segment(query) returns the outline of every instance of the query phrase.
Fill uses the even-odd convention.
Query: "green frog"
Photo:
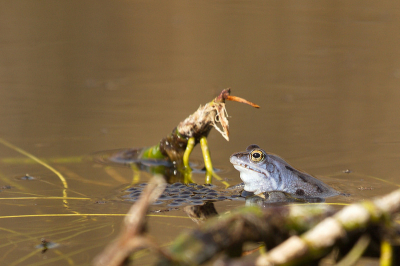
[[[283,159],[275,154],[267,153],[257,145],[251,145],[247,147],[246,151],[235,153],[230,157],[230,161],[233,165],[240,173],[240,177],[244,183],[244,191],[252,192],[256,195],[266,192],[276,191],[281,192],[288,193],[296,197],[305,198],[309,197],[314,198],[325,198],[342,194],[311,175],[306,173],[291,166]]]

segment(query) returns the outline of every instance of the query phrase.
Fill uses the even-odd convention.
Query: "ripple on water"
[[[195,196],[191,197],[191,200],[202,200],[202,197],[200,196]]]
[[[183,203],[177,202],[172,202],[167,206],[181,206],[182,204]]]
[[[200,189],[194,192],[200,194],[204,194],[210,192],[210,190],[206,188],[201,188],[203,189]]]
[[[207,195],[203,197],[203,200],[216,200],[216,197],[215,196],[211,196]]]
[[[182,194],[178,196],[180,197],[178,198],[187,199],[191,197],[191,195],[183,194],[182,196]]]
[[[202,205],[205,203],[202,201],[197,200],[195,201],[191,201],[191,205]]]
[[[164,200],[162,201],[168,200],[172,199],[170,198],[172,197],[162,194],[164,195],[162,195],[157,199],[160,200]]]
[[[137,197],[141,195],[141,192],[134,192],[129,195],[132,197]]]
[[[186,200],[184,199],[176,199],[172,202],[183,203],[181,202],[186,202]]]
[[[140,191],[142,190],[135,187],[130,187],[132,188],[129,188],[125,191],[133,192]]]

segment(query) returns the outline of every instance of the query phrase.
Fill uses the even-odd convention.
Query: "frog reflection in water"
[[[328,186],[321,181],[310,175],[294,168],[277,155],[271,154],[266,152],[256,145],[251,145],[243,152],[239,152],[234,154],[230,157],[230,161],[233,165],[240,173],[240,177],[244,183],[244,191],[252,192],[256,195],[266,192],[278,191],[288,193],[296,197],[326,198],[341,194],[339,192]]]

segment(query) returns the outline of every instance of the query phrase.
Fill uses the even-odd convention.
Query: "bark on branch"
[[[335,244],[342,240],[355,231],[366,229],[370,226],[380,224],[384,225],[388,223],[392,215],[400,210],[400,190],[396,190],[388,195],[371,201],[366,201],[348,206],[344,208],[332,217],[327,218],[316,226],[316,227],[300,236],[294,236],[289,239],[266,254],[259,257],[255,264],[261,266],[276,265],[301,265],[308,261],[314,260],[320,258],[329,252]]]

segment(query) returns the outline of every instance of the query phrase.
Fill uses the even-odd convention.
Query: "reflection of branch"
[[[218,215],[213,203],[211,202],[207,202],[203,205],[189,206],[184,207],[183,210],[195,223],[199,224],[199,225],[203,223],[208,219],[214,216]]]
[[[119,235],[116,240],[107,246],[104,251],[95,258],[92,265],[98,265],[115,266],[122,265],[124,261],[128,258],[131,253],[144,248],[151,247],[161,252],[155,244],[145,235],[146,227],[146,215],[148,210],[148,206],[154,202],[162,193],[167,185],[161,176],[155,176],[146,187],[137,203],[132,206],[124,220],[123,226]]]
[[[318,259],[327,254],[338,241],[343,240],[351,233],[361,230],[365,230],[368,226],[375,224],[384,223],[388,221],[392,214],[400,210],[400,190],[396,190],[390,194],[374,201],[366,201],[358,204],[354,204],[346,207],[332,217],[326,219],[320,223],[314,228],[301,236],[293,236],[280,245],[276,247],[266,254],[260,256],[255,264],[260,266],[289,264],[292,265],[302,265],[307,261]]]

